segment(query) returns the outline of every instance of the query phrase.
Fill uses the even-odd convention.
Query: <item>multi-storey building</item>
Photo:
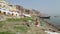
[[[0,0],[0,14],[4,14],[7,15],[5,14],[9,15],[10,12],[10,15],[15,16],[19,15],[17,13],[16,6],[15,6],[12,4],[5,1],[7,0]]]

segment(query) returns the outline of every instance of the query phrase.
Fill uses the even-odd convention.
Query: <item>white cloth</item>
[[[60,33],[57,32],[45,31],[47,34],[60,34]]]
[[[24,16],[31,17],[29,14],[23,14]]]

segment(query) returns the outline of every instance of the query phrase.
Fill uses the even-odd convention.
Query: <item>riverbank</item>
[[[37,22],[33,19],[28,17],[24,18],[6,18],[6,20],[2,21],[0,21],[0,33],[3,34],[1,33],[8,34],[17,34],[19,32],[21,34],[38,34],[36,33],[41,34],[47,34],[43,31],[45,30],[41,30],[43,29],[39,27],[35,27],[35,22]]]
[[[0,32],[4,32],[4,33],[8,31],[9,32],[11,32],[17,34],[18,32],[22,34],[34,34],[38,33],[39,34],[48,34],[44,31],[53,31],[51,30],[58,32],[56,28],[47,22],[43,20],[38,18],[37,16],[29,17],[20,18],[14,17],[12,17],[8,16],[10,17],[6,16],[6,20],[2,21],[0,21],[0,25],[1,23],[0,28]]]

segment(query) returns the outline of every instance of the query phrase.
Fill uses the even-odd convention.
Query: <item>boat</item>
[[[40,18],[45,19],[50,19],[50,16],[43,16],[45,17],[40,16]]]

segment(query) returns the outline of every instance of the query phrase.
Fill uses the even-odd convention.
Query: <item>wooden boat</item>
[[[41,17],[40,15],[40,18],[45,19],[50,19],[50,16],[45,17],[47,16]]]

